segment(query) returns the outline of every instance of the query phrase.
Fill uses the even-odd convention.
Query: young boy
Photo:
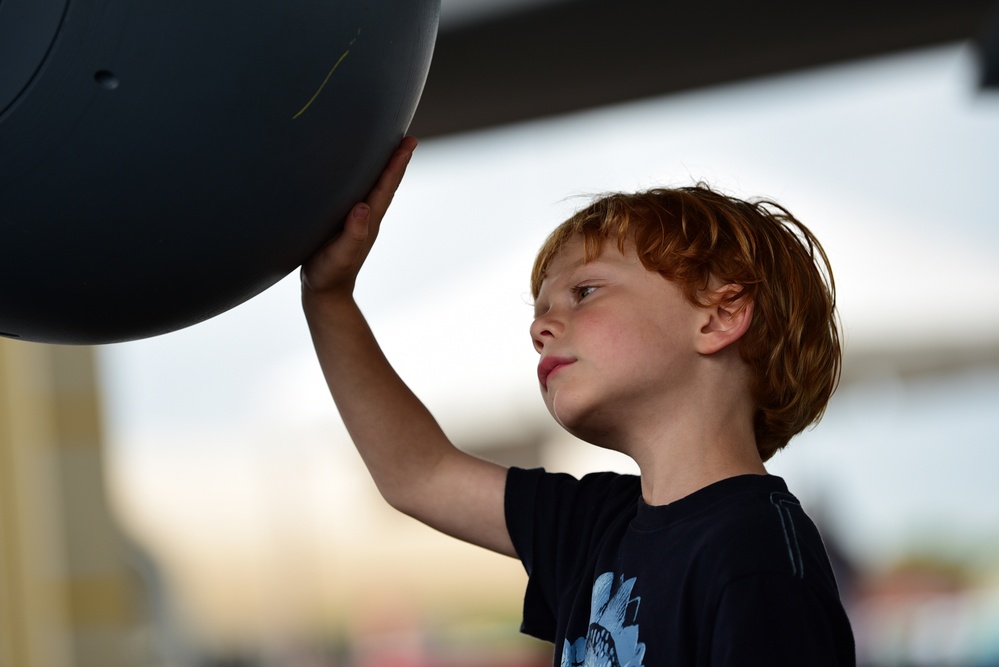
[[[339,411],[380,492],[392,506],[452,536],[522,560],[529,575],[522,631],[555,643],[555,665],[644,666],[728,665],[809,666],[855,664],[852,635],[821,538],[781,479],[767,475],[763,462],[821,415],[838,379],[840,359],[831,272],[822,249],[808,230],[777,205],[745,203],[701,187],[606,197],[564,222],[542,247],[531,277],[536,316],[529,330],[539,356],[539,383],[546,406],[561,427],[588,442],[625,453],[639,463],[640,477],[601,473],[578,479],[537,470],[507,469],[457,450],[384,358],[352,296],[355,280],[417,143],[407,137],[366,200],[351,210],[342,233],[302,267],[303,303],[322,368]]]

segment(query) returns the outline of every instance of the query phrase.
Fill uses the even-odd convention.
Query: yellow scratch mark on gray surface
[[[292,118],[294,120],[300,116],[313,104],[336,70],[345,59],[350,52],[350,49],[354,44],[361,31],[359,27],[356,36],[348,43],[348,48],[340,57],[329,72],[324,80],[314,94],[309,100]]]

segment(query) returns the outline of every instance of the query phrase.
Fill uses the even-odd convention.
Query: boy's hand
[[[304,292],[348,295],[352,294],[357,275],[377,236],[381,222],[400,184],[418,141],[413,137],[407,136],[402,141],[375,185],[366,198],[366,202],[356,204],[347,215],[342,232],[313,255],[302,266],[301,279]]]

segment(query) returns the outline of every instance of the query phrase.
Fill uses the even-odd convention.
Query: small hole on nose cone
[[[0,331],[0,337],[4,337],[16,339],[20,338],[21,336],[17,334],[6,332],[4,332]]]
[[[95,81],[103,88],[107,90],[114,90],[120,85],[120,81],[112,72],[105,70],[97,71],[94,76]]]

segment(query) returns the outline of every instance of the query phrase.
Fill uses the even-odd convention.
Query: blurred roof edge
[[[978,341],[944,342],[909,345],[846,347],[844,357],[841,386],[873,381],[880,381],[890,377],[902,380],[912,380],[978,371],[999,371],[999,339]]]
[[[457,133],[703,87],[976,38],[981,35],[996,4],[995,0],[881,0],[873,3],[857,0],[820,4],[781,0],[747,3],[731,0],[707,3],[654,0],[567,0],[530,3],[506,0],[506,11],[496,2],[472,20],[460,20],[461,2],[454,5],[455,20],[448,20],[448,4],[444,5],[442,24],[425,90],[410,131],[420,138]]]

